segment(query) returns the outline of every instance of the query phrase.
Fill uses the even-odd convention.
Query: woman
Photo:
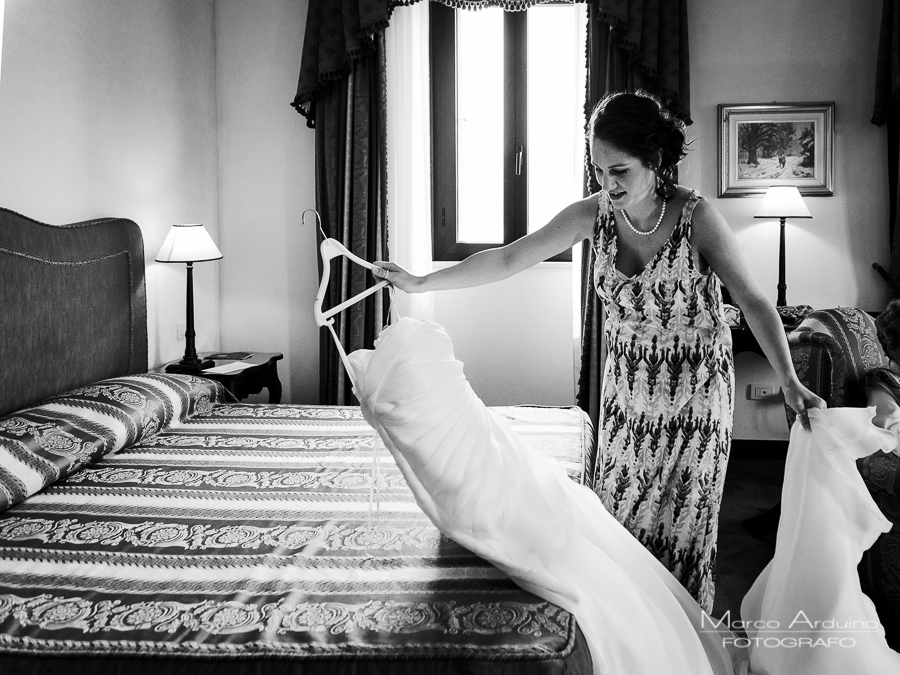
[[[596,490],[606,508],[671,571],[706,611],[712,612],[717,521],[731,434],[734,386],[730,334],[723,312],[720,278],[742,310],[781,382],[786,402],[798,412],[807,429],[806,409],[825,406],[823,401],[800,384],[794,371],[779,316],[743,263],[734,237],[721,215],[702,197],[674,182],[675,167],[685,154],[684,127],[647,94],[609,94],[596,107],[590,120],[591,160],[601,192],[569,205],[543,228],[507,246],[474,254],[457,265],[417,278],[393,263],[379,263],[375,275],[410,293],[469,287],[501,280],[590,238],[595,253],[594,286],[605,304],[607,361],[603,383]]]

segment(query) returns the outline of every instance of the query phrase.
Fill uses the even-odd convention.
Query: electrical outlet
[[[186,321],[181,321],[176,323],[176,339],[180,341],[185,340],[186,326]]]
[[[748,388],[748,400],[760,400],[772,396],[774,392],[774,388],[772,385],[760,384],[750,384]]]

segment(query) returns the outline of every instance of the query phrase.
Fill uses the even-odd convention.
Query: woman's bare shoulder
[[[585,238],[589,237],[593,231],[596,220],[598,216],[599,210],[604,202],[604,193],[598,192],[590,195],[580,200],[574,202],[564,209],[562,213],[566,218],[578,230],[583,233]]]
[[[692,199],[696,200],[691,213],[691,219],[693,226],[693,232],[702,237],[711,230],[715,231],[724,228],[728,229],[728,225],[724,218],[711,202],[695,191],[689,188],[684,188],[679,186],[679,190],[676,195],[676,199],[683,197],[685,205]]]

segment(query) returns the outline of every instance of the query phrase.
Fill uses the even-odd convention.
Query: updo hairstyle
[[[879,314],[875,321],[878,340],[881,344],[887,356],[892,360],[896,362],[899,355],[900,357],[900,300],[891,300],[883,312]]]
[[[589,125],[591,136],[589,142],[597,139],[612,145],[621,151],[640,159],[645,166],[656,171],[658,178],[656,192],[665,199],[671,199],[676,191],[675,175],[677,165],[687,153],[684,130],[685,124],[670,114],[655,97],[643,90],[638,90],[634,93],[620,92],[610,93],[603,97],[594,108]],[[659,162],[659,149],[662,149],[662,158]]]

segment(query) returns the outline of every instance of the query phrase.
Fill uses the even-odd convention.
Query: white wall
[[[544,405],[574,405],[572,274],[572,265],[567,263],[542,263],[507,280],[482,287],[434,293],[435,320],[444,325],[453,341],[455,356],[464,363],[464,371],[474,390],[487,405],[539,404]]]
[[[284,389],[283,402],[314,403],[318,401],[318,329],[312,320],[312,307],[317,286],[316,247],[314,219],[308,218],[307,227],[301,227],[301,212],[315,206],[314,181],[314,133],[290,104],[296,89],[307,3],[294,0],[269,0],[251,3],[240,0],[216,1],[216,53],[221,243],[226,254],[221,266],[221,337],[223,350],[283,351],[286,359],[279,364],[279,373]]]
[[[185,317],[185,267],[152,262],[172,223],[203,222],[215,240],[219,239],[216,197],[216,123],[212,0],[143,0],[134,3],[115,0],[10,0],[5,3],[0,114],[0,205],[43,222],[61,224],[108,216],[126,217],[138,223],[143,231],[147,269],[150,367],[183,355],[184,341],[176,341],[176,323]],[[219,262],[195,266],[195,294],[198,349],[219,349]],[[234,253],[224,246],[226,258]]]
[[[693,150],[683,164],[683,181],[708,197],[730,223],[758,280],[774,303],[778,276],[778,226],[752,218],[760,198],[717,198],[717,105],[723,103],[813,102],[835,101],[835,196],[805,198],[813,219],[786,223],[786,278],[788,303],[823,308],[845,305],[878,311],[888,300],[888,290],[871,266],[875,262],[888,265],[888,196],[885,129],[870,124],[874,98],[875,63],[882,3],[878,0],[844,0],[820,1],[744,0],[689,0],[691,76]],[[765,361],[749,353],[738,357],[735,438],[787,439],[787,429],[781,401],[750,402],[745,399],[749,382],[776,383],[774,373]]]

